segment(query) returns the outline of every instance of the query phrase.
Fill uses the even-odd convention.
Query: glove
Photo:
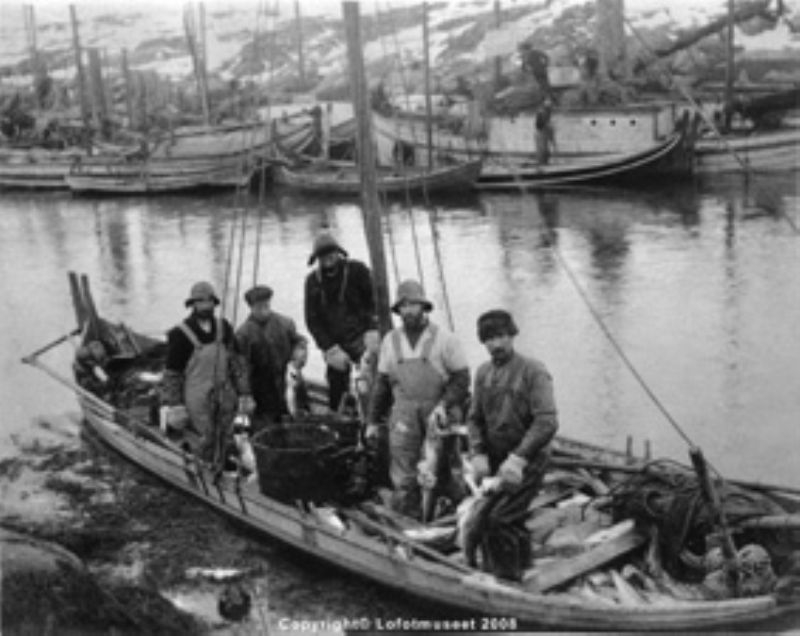
[[[306,365],[308,357],[308,345],[304,342],[295,346],[291,354],[290,363],[295,369],[302,369]]]
[[[474,480],[478,484],[485,478],[489,476],[490,472],[488,457],[484,454],[476,454],[469,461],[469,470]]]
[[[436,484],[436,478],[431,466],[427,461],[423,460],[418,465],[417,481],[420,487],[427,489],[432,489]]]
[[[380,348],[380,333],[376,330],[369,330],[364,333],[363,340],[365,348],[365,351],[371,354],[377,354]]]
[[[524,470],[528,462],[518,455],[511,453],[501,465],[498,471],[498,476],[501,478],[503,485],[512,486],[518,486],[522,483]]]
[[[441,434],[447,430],[449,421],[445,406],[440,401],[434,408],[429,415],[427,419],[428,430]]]
[[[339,345],[335,345],[327,350],[324,355],[326,365],[340,371],[346,371],[349,369],[351,362],[349,357]]]
[[[175,431],[183,431],[187,426],[189,422],[188,412],[185,406],[180,405],[174,406],[161,406],[159,413],[159,422],[162,433],[166,433],[169,428]]]
[[[238,412],[249,416],[254,412],[256,405],[254,400],[252,396],[248,394],[249,395],[243,395],[238,398]]]
[[[378,424],[372,423],[368,423],[365,429],[364,437],[366,441],[373,441],[378,439],[380,434],[380,428]]]

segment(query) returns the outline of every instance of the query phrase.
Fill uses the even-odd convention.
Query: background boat
[[[413,167],[380,167],[376,168],[377,190],[385,194],[403,194],[409,192],[432,192],[469,189],[473,187],[481,171],[481,160],[473,160],[465,163],[437,167],[432,169]],[[273,177],[275,182],[281,185],[309,193],[358,195],[363,187],[359,167],[351,162],[333,162],[317,161],[307,165],[295,167],[279,164],[274,167]]]

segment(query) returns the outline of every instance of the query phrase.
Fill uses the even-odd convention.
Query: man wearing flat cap
[[[253,421],[253,434],[272,423],[278,423],[289,411],[286,401],[286,376],[288,364],[306,348],[306,339],[298,333],[294,322],[291,318],[274,311],[271,305],[274,290],[264,285],[256,285],[245,293],[244,297],[250,308],[250,315],[235,333],[238,346],[248,363],[250,374],[250,383],[256,406]]]
[[[392,311],[400,315],[403,325],[387,333],[381,344],[376,380],[369,408],[367,437],[379,437],[380,428],[391,406],[388,424],[390,479],[393,487],[392,508],[401,513],[418,519],[422,515],[420,481],[435,478],[420,461],[423,457],[423,446],[430,428],[443,427],[453,420],[460,420],[469,389],[470,378],[467,360],[455,335],[430,321],[428,315],[434,306],[425,296],[422,286],[415,280],[406,280],[399,284]]]
[[[371,271],[363,262],[349,258],[347,253],[330,233],[324,232],[316,238],[308,262],[309,267],[317,263],[316,269],[309,273],[305,281],[305,318],[307,327],[317,345],[324,355],[329,393],[329,405],[332,410],[339,410],[344,395],[349,391],[352,366],[359,362],[367,349],[377,349],[379,338],[377,327],[377,318]]]
[[[237,347],[232,326],[226,319],[215,317],[215,308],[220,302],[212,285],[204,280],[193,285],[184,306],[191,309],[190,315],[167,333],[167,352],[161,399],[165,423],[181,431],[190,448],[204,459],[215,463],[222,460],[222,452],[232,421],[238,411],[250,413],[253,407],[246,364]]]
[[[531,357],[521,355],[514,350],[514,340],[519,330],[508,311],[498,309],[484,313],[477,321],[478,338],[485,346],[491,359],[480,366],[476,374],[470,411],[467,418],[471,455],[468,470],[479,485],[485,479],[484,490],[493,491],[493,499],[484,511],[489,521],[480,525],[488,536],[501,519],[513,516],[513,511],[525,509],[539,490],[550,454],[550,444],[558,428],[557,416],[551,375],[543,363]],[[520,544],[495,551],[494,558],[485,559],[483,563],[494,564],[495,574],[509,578],[518,578],[528,563],[522,562],[503,563],[502,554],[530,554],[530,539],[522,518],[514,529]],[[507,527],[503,537],[507,540],[510,535]],[[485,549],[492,552],[491,540]]]

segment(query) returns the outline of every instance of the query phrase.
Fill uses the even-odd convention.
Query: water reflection
[[[449,324],[448,306],[473,368],[486,357],[474,334],[477,315],[497,305],[512,310],[521,327],[518,348],[543,358],[554,373],[563,429],[566,434],[621,446],[628,434],[653,441],[656,452],[684,457],[684,445],[632,377],[586,307],[588,302],[655,392],[718,466],[752,478],[765,471],[800,484],[800,469],[774,463],[787,439],[798,441],[795,418],[800,406],[797,360],[800,353],[800,297],[792,292],[800,283],[800,240],[787,219],[796,221],[800,201],[796,180],[779,176],[773,180],[692,182],[639,190],[587,188],[531,194],[471,194],[455,199],[389,203],[384,225],[391,289],[400,277],[421,277],[435,305],[434,321]],[[303,323],[302,290],[311,243],[321,227],[331,228],[354,259],[369,260],[360,207],[354,202],[325,200],[284,192],[269,192],[262,205],[256,196],[236,199],[229,194],[162,198],[80,199],[62,195],[2,194],[4,213],[0,219],[0,275],[5,284],[0,326],[14,336],[9,346],[0,397],[24,415],[9,431],[49,408],[55,413],[75,408],[67,395],[43,405],[39,395],[53,390],[46,381],[21,370],[15,359],[74,324],[64,273],[70,269],[89,273],[101,310],[145,331],[160,334],[183,317],[183,298],[194,280],[209,279],[224,291],[227,272],[241,270],[242,288],[257,280],[275,288],[275,308]],[[242,318],[246,309],[232,282],[227,288],[225,313]],[[321,373],[321,357],[312,352],[309,374]]]

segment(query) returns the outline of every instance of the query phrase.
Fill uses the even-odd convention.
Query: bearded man
[[[407,280],[400,283],[392,311],[400,315],[403,325],[388,332],[381,343],[376,380],[368,412],[367,438],[381,437],[381,428],[391,405],[391,414],[388,420],[389,458],[389,475],[393,489],[392,508],[398,512],[416,518],[421,516],[421,496],[418,473],[423,447],[429,428],[443,425],[449,421],[461,419],[470,381],[468,363],[457,338],[449,331],[433,323],[428,317],[434,305],[426,298],[419,281]]]
[[[348,258],[348,254],[330,233],[324,233],[316,238],[308,263],[309,267],[318,262],[317,268],[308,275],[305,282],[305,318],[307,327],[317,345],[324,355],[329,393],[329,407],[333,410],[339,410],[344,396],[349,391],[352,366],[360,362],[367,349],[377,349],[379,339],[372,278],[369,268],[362,262]]]

